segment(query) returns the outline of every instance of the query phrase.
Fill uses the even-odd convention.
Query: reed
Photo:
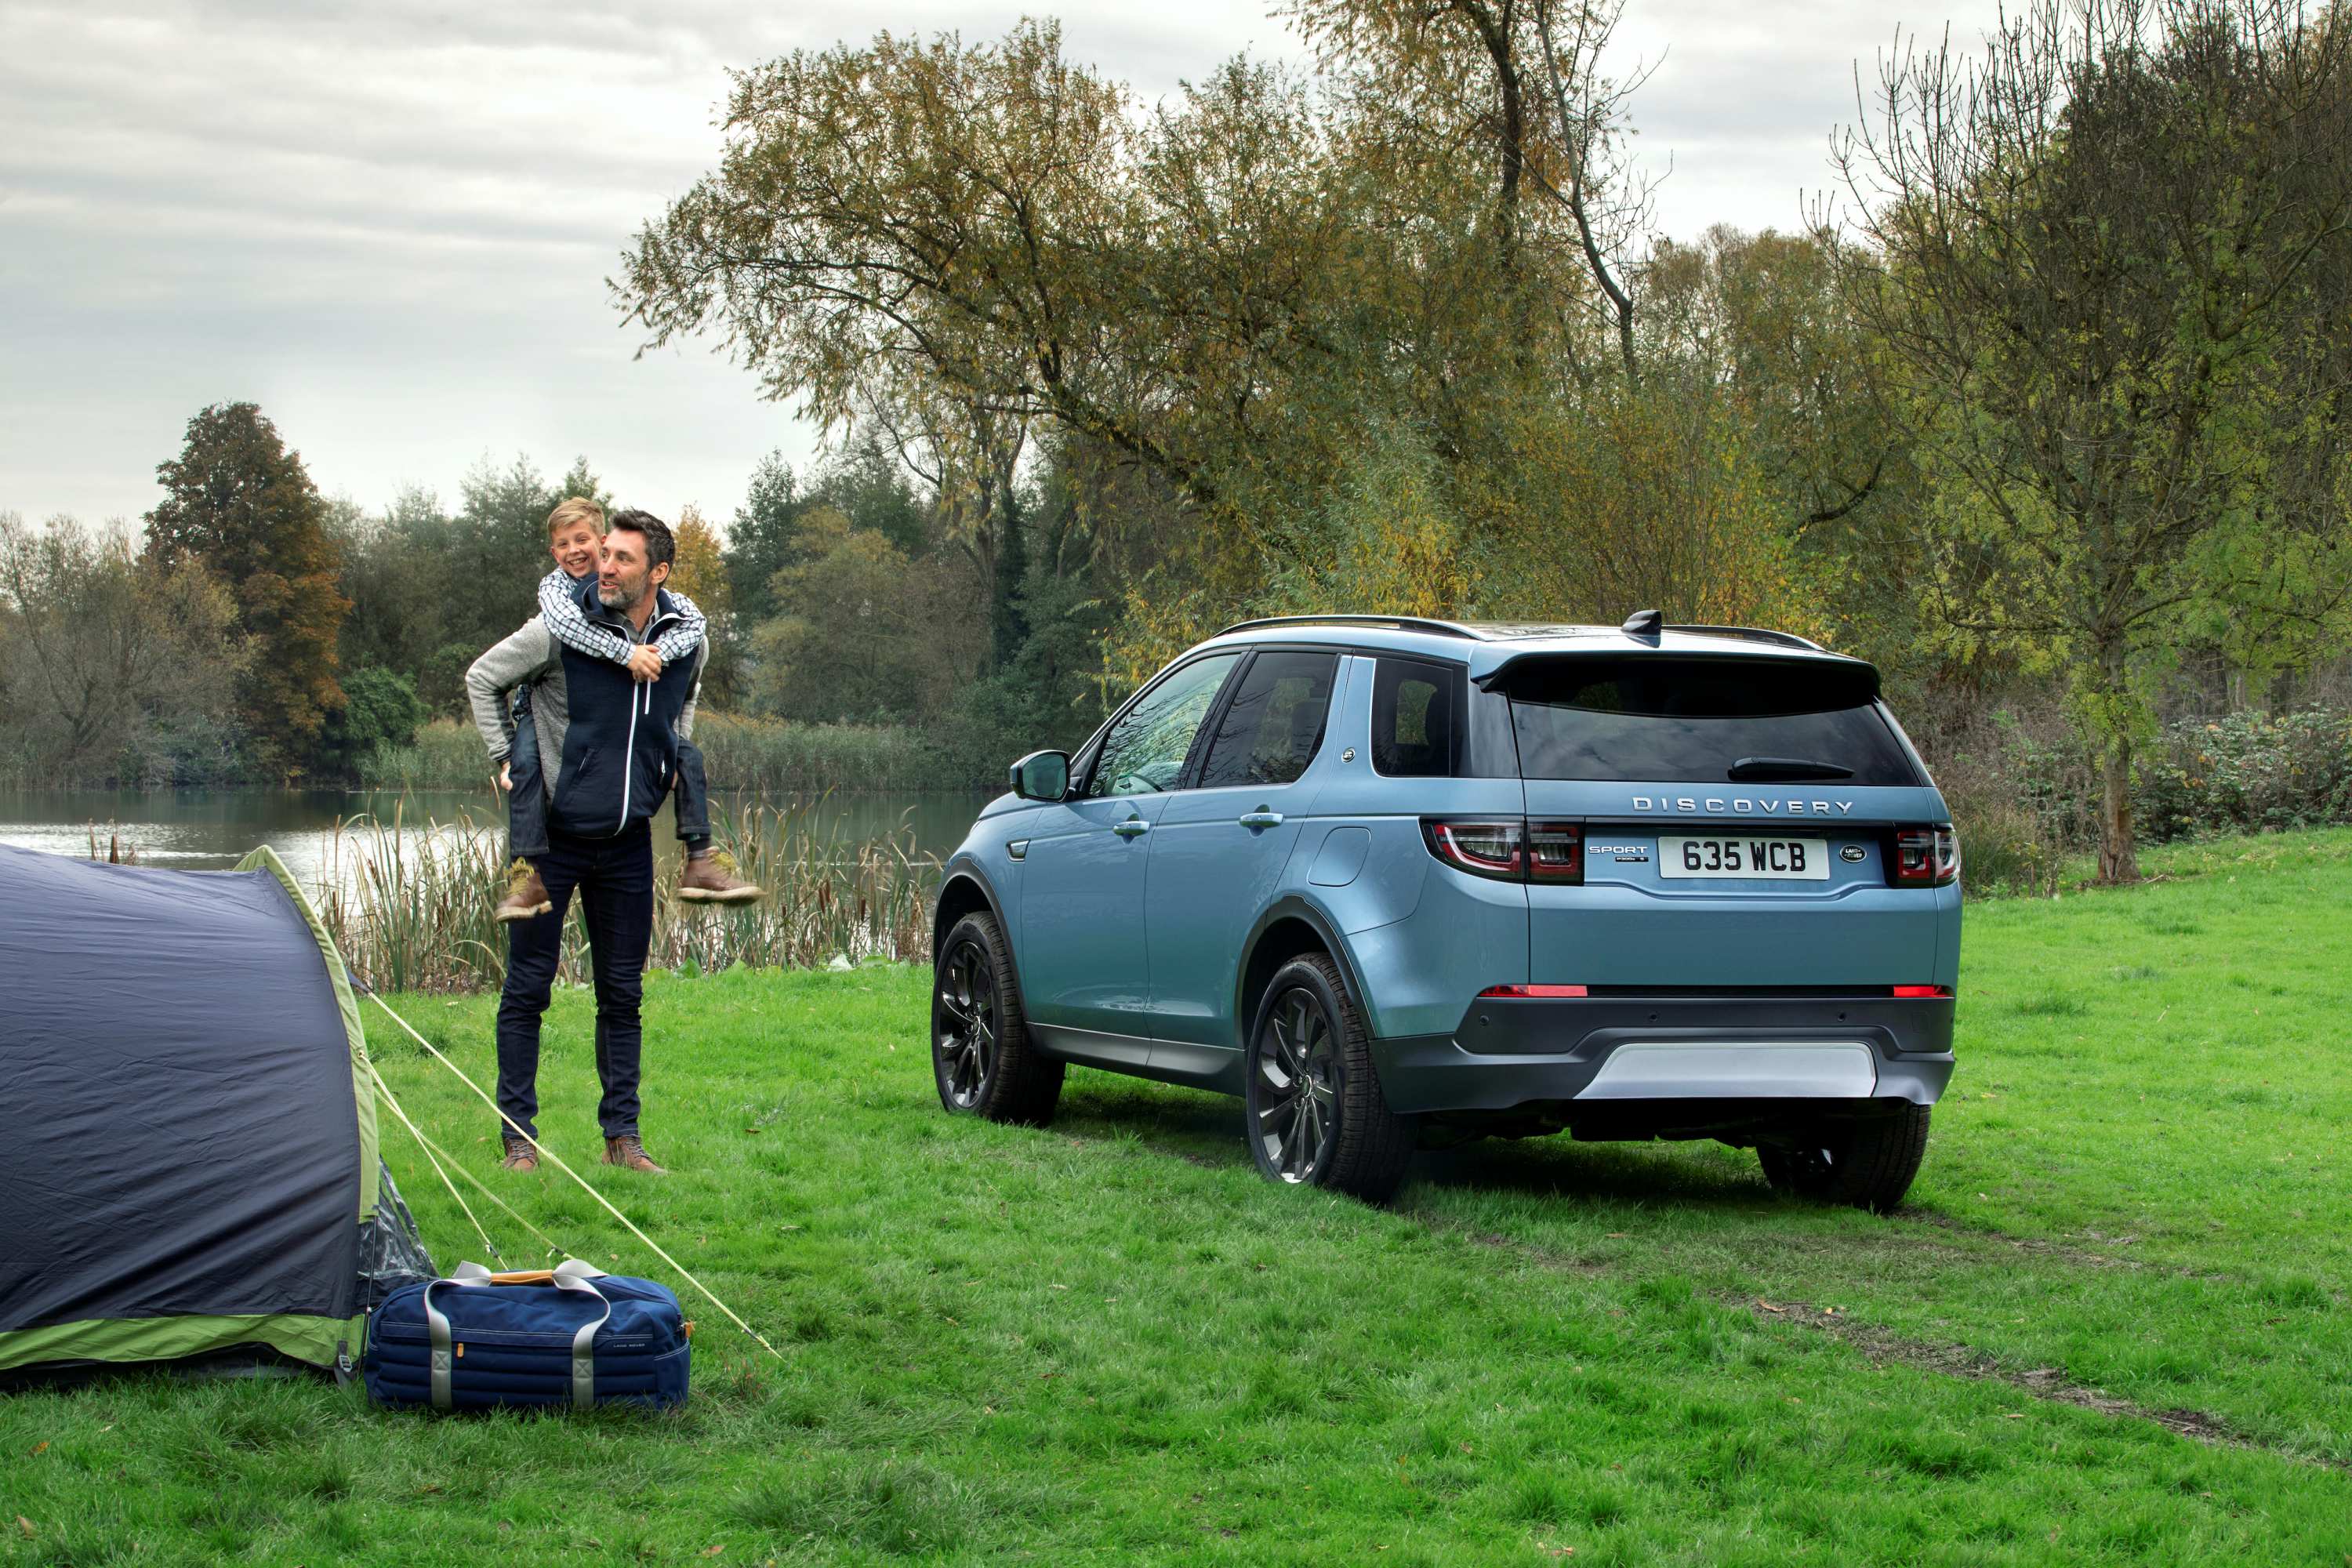
[[[89,859],[98,862],[135,865],[139,863],[140,854],[136,844],[122,837],[119,830],[110,824],[105,841],[101,844],[97,826],[93,824],[88,829]]]
[[[992,749],[985,767],[953,757],[940,742],[910,726],[803,723],[708,712],[698,716],[694,738],[704,752],[708,775],[715,788],[776,795],[860,791],[961,790],[994,783],[999,764]],[[478,789],[489,772],[479,738],[471,725],[445,718],[422,728],[410,746],[378,750],[361,765],[362,782],[368,787],[392,790]]]
[[[929,947],[929,900],[940,870],[936,858],[917,852],[909,830],[862,841],[843,838],[819,799],[714,813],[714,836],[768,896],[759,904],[730,909],[679,902],[670,859],[657,869],[654,931],[647,965],[697,974],[733,967],[815,967],[873,958],[928,962]],[[353,972],[379,990],[456,993],[494,988],[504,982],[506,939],[490,912],[505,888],[503,833],[460,812],[454,820],[412,823],[404,801],[390,818],[357,817],[339,824],[328,848],[316,900],[326,925]],[[568,919],[557,978],[571,984],[589,983],[586,940],[576,904]]]

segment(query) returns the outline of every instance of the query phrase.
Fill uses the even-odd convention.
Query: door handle
[[[1131,838],[1149,831],[1150,825],[1139,818],[1129,818],[1112,825],[1111,831],[1123,837]]]
[[[1268,828],[1278,826],[1285,820],[1282,813],[1261,808],[1244,815],[1238,818],[1240,825],[1252,829]]]

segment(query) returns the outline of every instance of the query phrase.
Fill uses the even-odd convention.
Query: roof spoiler
[[[1659,672],[1679,662],[1744,665],[1760,672],[1768,669],[1783,675],[1791,682],[1812,682],[1829,706],[1856,706],[1877,699],[1881,690],[1881,675],[1874,664],[1804,646],[1815,657],[1796,658],[1758,648],[1682,648],[1654,652],[1601,646],[1586,649],[1540,649],[1507,655],[1493,668],[1471,677],[1480,689],[1512,696],[1571,666],[1585,671],[1610,665],[1633,672]]]

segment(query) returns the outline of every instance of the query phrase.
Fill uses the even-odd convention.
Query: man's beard
[[[597,588],[598,602],[606,608],[625,611],[632,608],[644,597],[644,587],[641,583],[634,591],[625,584],[608,590],[600,579]]]

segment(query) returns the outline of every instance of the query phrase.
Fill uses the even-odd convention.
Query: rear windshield
[[[1506,682],[1523,776],[1555,780],[1915,786],[1924,782],[1874,700],[1875,675],[1864,666],[1646,657],[1625,659],[1562,659],[1508,670]]]

